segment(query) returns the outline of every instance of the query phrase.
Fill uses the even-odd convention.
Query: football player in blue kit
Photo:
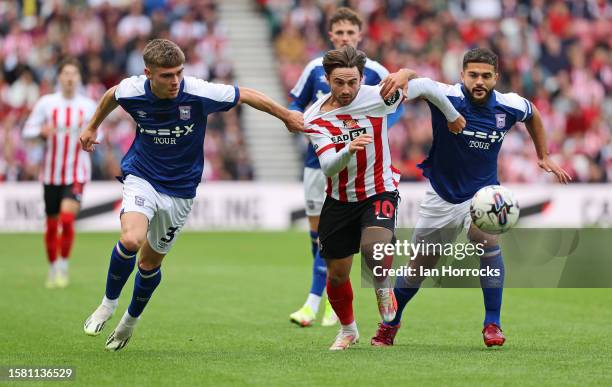
[[[210,113],[229,110],[241,102],[273,115],[282,120],[290,131],[299,132],[303,130],[302,114],[285,108],[254,89],[212,83],[183,75],[184,53],[175,43],[164,39],[153,39],[144,49],[145,75],[129,77],[108,90],[102,98],[91,121],[81,134],[80,141],[84,150],[91,151],[96,143],[96,130],[105,117],[119,105],[128,112],[137,124],[135,140],[121,162],[123,189],[123,200],[121,214],[121,235],[111,254],[106,283],[106,290],[102,302],[84,323],[84,332],[89,335],[98,335],[115,311],[121,291],[134,268],[138,250],[140,254],[131,304],[106,342],[106,349],[115,351],[124,348],[130,339],[140,316],[161,279],[161,263],[180,233],[190,212],[202,174],[204,160],[203,147],[207,118]]]
[[[313,258],[312,277],[310,290],[306,301],[300,309],[290,315],[290,321],[304,327],[312,325],[316,317],[326,284],[326,268],[325,261],[320,256],[318,244],[318,228],[320,215],[325,197],[326,179],[322,171],[316,154],[311,143],[309,141],[304,162],[304,169],[303,180],[306,214],[309,221],[311,244],[311,251]],[[290,92],[291,102],[289,109],[303,112],[312,103],[322,96],[330,92],[330,88],[323,67],[323,55],[309,62],[303,71],[295,86]],[[329,38],[335,49],[347,46],[357,47],[362,38],[362,19],[357,13],[347,7],[341,7],[330,17],[328,33]],[[363,84],[372,86],[377,85],[390,74],[379,62],[367,59],[363,75]],[[332,326],[337,323],[337,319],[330,305],[327,301],[321,325]],[[389,128],[399,120],[404,110],[404,106],[400,105],[397,111],[387,116]]]
[[[454,85],[438,84],[455,107],[466,119],[467,125],[461,132],[453,133],[447,129],[446,119],[436,107],[429,102],[432,118],[433,142],[428,156],[419,166],[431,184],[420,206],[419,216],[411,243],[452,243],[463,229],[468,230],[468,238],[471,242],[484,244],[484,253],[480,257],[480,268],[501,274],[497,276],[481,276],[480,281],[483,293],[485,310],[484,327],[482,331],[484,343],[488,346],[502,346],[506,339],[501,329],[500,317],[504,279],[504,265],[497,236],[484,233],[472,224],[469,212],[470,200],[479,189],[489,185],[499,185],[497,158],[503,139],[516,122],[523,122],[534,143],[539,167],[555,175],[559,182],[568,183],[571,179],[568,174],[548,157],[545,132],[539,112],[532,103],[515,93],[500,93],[494,89],[498,76],[498,57],[488,49],[476,48],[467,52],[463,59],[462,83]],[[394,291],[398,305],[396,317],[391,323],[382,322],[371,342],[372,346],[391,346],[400,326],[403,309],[417,292],[424,278],[416,276],[398,278]],[[382,96],[390,95],[398,88],[407,84],[407,77],[400,71],[383,81]],[[420,267],[433,267],[439,257],[419,255],[409,263],[418,272]]]

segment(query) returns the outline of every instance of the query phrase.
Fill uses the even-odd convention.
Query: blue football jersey
[[[460,203],[472,198],[479,189],[488,185],[499,184],[497,172],[498,168],[497,159],[505,135],[517,121],[523,122],[531,118],[533,113],[531,103],[524,98],[514,93],[501,93],[494,90],[487,101],[481,105],[472,103],[463,84],[449,85],[437,83],[454,106],[464,117],[467,123],[462,133],[454,134],[449,131],[446,118],[435,106],[428,102],[432,114],[433,143],[428,156],[419,166],[437,194],[446,201],[452,203]]]
[[[178,96],[173,99],[159,99],[151,91],[150,82],[145,75],[129,77],[121,81],[115,93],[115,97],[120,106],[134,119],[137,125],[135,139],[121,162],[122,176],[132,174],[148,181],[157,191],[174,197],[185,198],[193,198],[202,175],[204,162],[203,146],[208,114],[220,111],[226,111],[235,106],[239,99],[238,87],[211,83],[191,77],[183,77]]]
[[[330,92],[330,88],[325,76],[325,72],[322,64],[323,56],[310,61],[303,71],[295,86],[290,92],[290,96],[293,100],[288,109],[304,112],[309,105],[324,95]],[[373,86],[379,84],[389,73],[381,64],[367,58],[364,70],[363,84]],[[309,142],[305,159],[305,167],[314,168],[321,168],[312,144]],[[400,105],[398,109],[388,117],[388,127],[391,127],[394,123],[398,121],[402,114],[404,109],[403,105]]]

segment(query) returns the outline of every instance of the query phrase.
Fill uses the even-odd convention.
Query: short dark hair
[[[342,21],[347,21],[354,25],[357,25],[361,31],[363,22],[360,16],[356,12],[349,8],[345,7],[341,7],[336,10],[329,20],[328,31],[331,31],[333,24]]]
[[[143,50],[143,59],[147,67],[155,67],[170,68],[182,65],[185,61],[185,56],[183,52],[176,43],[166,39],[153,39],[147,43]]]
[[[76,67],[80,74],[82,70],[81,64],[79,60],[73,57],[66,57],[61,60],[60,61],[57,66],[57,72],[58,74],[62,72],[63,68],[68,65],[71,65]]]
[[[323,58],[323,66],[325,71],[328,76],[337,68],[348,68],[357,67],[361,76],[362,76],[366,61],[366,55],[361,51],[351,46],[344,46],[343,48],[328,51]]]
[[[484,63],[489,64],[493,66],[496,72],[498,71],[498,58],[496,54],[487,48],[477,48],[469,50],[464,56],[463,59],[463,69],[465,69],[469,63]]]

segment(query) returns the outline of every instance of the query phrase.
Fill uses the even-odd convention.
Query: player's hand
[[[568,184],[572,179],[570,175],[547,156],[542,159],[538,159],[538,166],[543,169],[547,172],[554,174],[559,182],[564,184]]]
[[[412,70],[408,69],[402,69],[394,73],[390,74],[380,83],[381,87],[380,96],[385,100],[391,98],[395,92],[399,89],[405,89],[409,80],[416,78],[416,72]]]
[[[368,134],[362,134],[353,140],[349,145],[349,152],[354,155],[357,151],[364,150],[367,145],[373,142],[373,138],[372,135]]]
[[[88,127],[83,130],[79,137],[80,142],[83,150],[89,152],[93,152],[95,148],[95,145],[100,143],[96,141],[97,135],[95,130]]]
[[[303,113],[298,111],[290,110],[285,119],[283,120],[288,130],[293,133],[300,133],[304,131],[304,126]]]
[[[456,120],[452,122],[448,122],[447,125],[450,131],[455,134],[458,134],[462,132],[466,125],[466,121],[464,117],[460,114],[459,116]]]

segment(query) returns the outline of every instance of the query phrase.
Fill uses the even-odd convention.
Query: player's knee
[[[135,233],[127,232],[122,235],[120,239],[122,244],[127,250],[132,251],[137,251],[141,248],[144,243],[146,236],[142,236]]]
[[[73,213],[67,212],[62,212],[59,217],[62,228],[63,229],[73,228],[75,219],[75,215]]]
[[[329,283],[332,287],[336,287],[340,286],[344,284],[348,281],[350,277],[350,273],[346,273],[342,271],[330,270],[328,269],[327,278]]]

